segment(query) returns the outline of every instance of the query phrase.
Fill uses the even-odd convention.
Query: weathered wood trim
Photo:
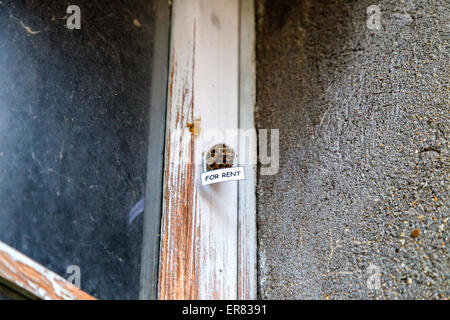
[[[255,38],[255,16],[253,0],[240,0],[240,45],[239,54],[240,58],[239,77],[239,126],[240,130],[239,137],[239,163],[245,168],[246,180],[239,182],[238,238],[238,299],[248,300],[257,298],[257,238],[256,215],[257,143],[254,119],[254,111],[256,100]]]
[[[168,101],[162,230],[160,261],[159,299],[237,299],[237,227],[238,193],[236,181],[201,188],[199,177],[202,170],[202,154],[211,146],[217,143],[225,143],[238,151],[238,135],[227,134],[226,129],[238,129],[238,77],[239,0],[174,0],[172,9],[171,56]]]
[[[72,284],[62,277],[49,270],[16,250],[5,244],[0,241],[0,282],[16,290],[27,297],[48,300],[93,300],[94,298]]]
[[[153,53],[151,96],[150,107],[149,145],[148,154],[147,177],[144,217],[143,238],[141,260],[141,271],[139,295],[140,299],[157,299],[158,270],[162,201],[165,131],[166,114],[169,55],[170,7],[167,0],[156,0],[156,6],[155,33]]]

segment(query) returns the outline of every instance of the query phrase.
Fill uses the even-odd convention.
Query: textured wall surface
[[[387,298],[391,299],[442,298],[449,296],[448,266],[449,152],[448,46],[449,6],[447,1],[308,1],[286,1],[269,0],[258,2],[257,75],[257,124],[259,128],[280,128],[280,169],[276,176],[260,176],[258,186],[259,296],[265,299],[286,299]],[[366,8],[376,3],[381,10],[382,30],[368,30]],[[379,274],[381,287],[367,285],[367,279],[376,279]]]

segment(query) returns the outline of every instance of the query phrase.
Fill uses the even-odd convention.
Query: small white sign
[[[202,185],[208,185],[223,182],[230,181],[241,180],[245,179],[244,167],[231,167],[233,168],[219,169],[215,170],[206,172],[201,174],[201,179]]]

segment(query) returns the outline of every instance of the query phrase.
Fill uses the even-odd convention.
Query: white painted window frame
[[[255,98],[254,17],[254,0],[174,0],[172,6],[171,40],[166,131],[166,146],[158,295],[158,299],[257,299],[256,258],[256,208],[255,203],[256,161],[245,162],[246,180],[202,187],[199,178],[203,168],[202,159],[208,148],[217,143],[225,143],[238,151],[238,157],[248,151],[251,159],[256,160],[256,135],[253,117]],[[230,129],[236,132],[240,129],[253,130],[255,138],[244,144],[245,136],[240,133],[236,135],[228,134]]]

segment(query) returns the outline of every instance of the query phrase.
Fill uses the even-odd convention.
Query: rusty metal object
[[[230,168],[234,165],[235,153],[233,149],[225,144],[221,143],[222,144],[217,144],[210,148],[206,155],[206,171],[210,171],[218,169]]]

